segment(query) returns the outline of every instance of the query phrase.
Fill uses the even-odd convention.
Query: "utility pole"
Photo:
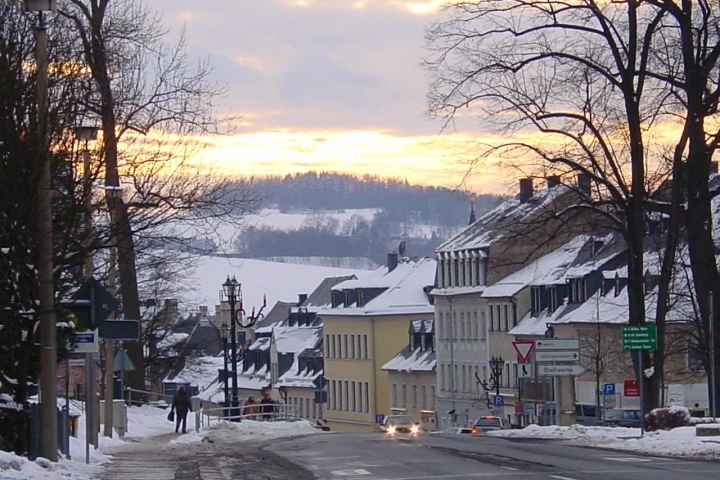
[[[43,456],[54,463],[58,461],[57,395],[57,352],[56,319],[54,307],[53,238],[52,215],[52,184],[47,127],[48,92],[48,72],[47,31],[43,13],[56,10],[56,0],[24,0],[24,10],[38,13],[38,24],[36,28],[36,58],[37,72],[36,76],[37,100],[37,152],[40,168],[37,187],[38,253],[38,298],[40,341],[40,417],[43,428],[41,448]]]

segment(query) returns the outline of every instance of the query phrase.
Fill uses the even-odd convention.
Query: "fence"
[[[297,412],[297,406],[280,403],[244,405],[233,407],[227,407],[193,397],[192,402],[192,408],[195,415],[195,431],[214,422],[229,421],[239,422],[243,420],[264,421],[297,421],[302,419]],[[166,409],[171,406],[173,396],[156,392],[126,388],[126,400],[129,405],[149,405]]]

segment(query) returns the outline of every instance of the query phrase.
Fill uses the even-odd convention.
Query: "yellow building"
[[[434,282],[436,263],[434,259],[399,260],[397,254],[389,254],[387,267],[382,267],[365,278],[343,282],[332,289],[332,307],[320,312],[324,327],[324,347],[326,387],[328,392],[328,403],[325,410],[325,416],[332,431],[371,432],[376,431],[376,419],[379,414],[386,415],[390,413],[388,400],[390,393],[388,373],[381,368],[407,345],[408,324],[412,321],[432,318],[433,308],[427,293]]]
[[[434,324],[433,320],[411,322],[408,334],[408,342],[404,349],[383,366],[383,370],[388,371],[390,388],[389,407],[391,415],[408,415],[415,421],[420,423],[421,431],[426,432],[436,430],[437,418],[435,408],[436,368],[436,360],[434,346]]]

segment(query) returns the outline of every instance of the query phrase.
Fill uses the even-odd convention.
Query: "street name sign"
[[[87,331],[70,335],[68,340],[70,344],[74,346],[72,351],[75,353],[98,353],[98,335],[97,330],[93,331]]]
[[[527,363],[534,348],[535,342],[531,340],[524,341],[517,341],[511,342],[518,356],[520,363]]]
[[[587,369],[580,365],[537,365],[537,372],[539,376],[578,376],[587,371]]]
[[[579,351],[575,350],[559,350],[557,351],[540,351],[536,352],[535,359],[538,362],[578,362],[580,358]]]
[[[543,339],[541,340],[535,340],[535,351],[546,350],[579,350],[579,339]]]
[[[624,326],[622,332],[623,350],[653,350],[657,349],[657,330],[656,325],[633,325],[631,326]]]

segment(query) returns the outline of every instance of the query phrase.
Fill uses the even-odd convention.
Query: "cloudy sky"
[[[466,169],[460,164],[474,132],[441,134],[441,123],[425,116],[427,80],[421,63],[425,55],[424,32],[428,25],[444,17],[438,0],[146,0],[146,6],[163,14],[163,24],[175,33],[185,24],[187,31],[189,53],[196,58],[209,59],[215,69],[214,78],[228,86],[228,93],[220,102],[219,113],[235,112],[242,115],[242,124],[231,138],[218,139],[204,155],[203,160],[221,163],[233,171],[256,174],[281,174],[294,171],[323,170],[376,174],[404,178],[412,182],[442,186],[458,186]],[[494,172],[487,170],[470,178],[471,189],[485,193],[502,189],[494,179]]]

